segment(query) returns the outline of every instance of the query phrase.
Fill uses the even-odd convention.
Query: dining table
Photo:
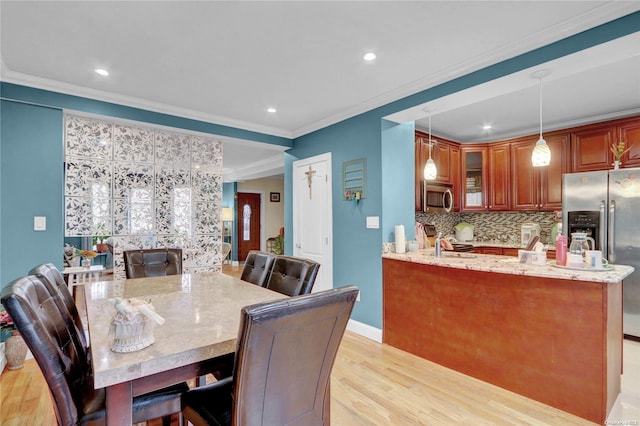
[[[221,273],[205,272],[199,273],[107,281],[98,281],[85,284],[85,300],[95,389],[106,388],[106,425],[132,425],[132,400],[134,396],[211,373],[220,364],[215,358],[235,352],[241,310],[244,306],[286,298],[287,296]],[[125,300],[137,299],[151,303],[156,313],[165,320],[153,329],[154,343],[140,350],[129,352],[115,352],[112,348],[114,341],[112,322],[117,312],[113,302],[118,298]]]

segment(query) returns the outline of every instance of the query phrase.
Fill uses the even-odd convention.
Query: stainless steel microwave
[[[454,205],[453,188],[453,184],[445,183],[440,183],[423,181],[423,211],[427,213],[443,213],[452,211]]]

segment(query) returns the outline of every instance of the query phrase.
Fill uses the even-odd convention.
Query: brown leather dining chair
[[[81,345],[67,325],[58,305],[41,280],[35,274],[16,280],[2,289],[0,300],[12,319],[16,328],[32,353],[48,385],[58,425],[90,425],[104,424],[105,416],[105,389],[94,389],[91,366],[87,362],[86,348]],[[133,398],[133,419],[134,423],[162,417],[164,425],[170,423],[171,414],[180,412],[180,395],[189,389],[185,382]]]
[[[241,275],[241,280],[242,280],[264,287],[267,282],[275,256],[270,253],[258,251],[259,250],[251,250],[247,255]]]
[[[37,276],[48,289],[52,296],[57,295],[57,303],[65,308],[64,312],[66,316],[65,318],[70,328],[75,327],[82,345],[87,349],[89,344],[84,331],[84,327],[74,300],[62,275],[58,269],[51,263],[39,265],[32,269],[29,273]]]
[[[139,278],[182,274],[182,249],[176,248],[160,248],[156,249],[143,249],[127,250],[123,252],[125,268],[126,278]]]
[[[233,375],[212,384],[188,391],[182,396],[182,412],[186,419],[194,425],[224,425],[251,426],[292,424],[310,426],[328,425],[330,421],[330,378],[337,352],[359,290],[355,285],[292,298],[248,306],[242,309]]]
[[[316,279],[320,264],[308,259],[285,256],[276,256],[267,281],[266,288],[291,296],[296,296],[311,293]]]

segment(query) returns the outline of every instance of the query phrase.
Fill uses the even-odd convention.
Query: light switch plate
[[[46,229],[46,217],[44,216],[35,216],[34,219],[34,231],[45,231]]]
[[[366,219],[366,228],[377,229],[379,229],[379,217],[377,216],[367,216]]]

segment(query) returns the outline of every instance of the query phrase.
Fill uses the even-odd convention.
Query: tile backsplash
[[[476,213],[459,213],[455,212],[439,214],[432,213],[416,212],[416,221],[423,223],[430,223],[435,225],[438,232],[442,232],[444,236],[456,234],[453,227],[460,222],[466,222],[474,225],[474,238],[481,241],[496,240],[507,242],[516,242],[520,240],[521,231],[520,226],[524,223],[538,223],[541,228],[541,240],[545,243],[550,243],[551,229],[555,222],[554,212],[498,212]]]

